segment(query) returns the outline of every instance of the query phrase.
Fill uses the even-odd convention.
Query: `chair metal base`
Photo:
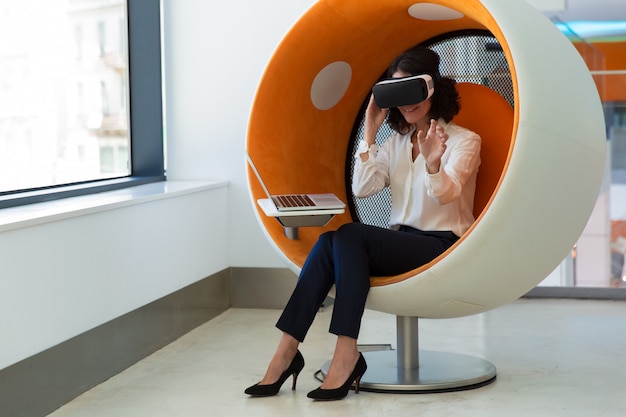
[[[460,354],[419,350],[418,325],[418,317],[397,316],[397,350],[372,351],[363,353],[368,366],[367,370],[360,381],[360,388],[366,391],[386,392],[391,391],[410,393],[419,393],[449,391],[471,389],[486,385],[494,381],[496,377],[496,369],[494,365],[483,359]],[[322,376],[326,377],[330,364],[330,360],[321,367]]]
[[[484,359],[459,354],[430,351],[419,351],[420,365],[415,369],[404,369],[397,366],[397,352],[390,350],[363,353],[369,368],[360,380],[360,389],[364,391],[383,392],[426,393],[471,389],[486,385],[494,381],[496,377],[496,369],[494,365]],[[322,374],[326,376],[331,361],[327,361],[322,367]]]

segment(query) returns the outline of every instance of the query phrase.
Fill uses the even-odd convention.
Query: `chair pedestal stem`
[[[419,342],[418,321],[418,317],[400,316],[396,316],[397,334],[397,360],[398,368],[406,370],[419,368]]]

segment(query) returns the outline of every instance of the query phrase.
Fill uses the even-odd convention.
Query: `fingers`
[[[435,119],[431,119],[430,122],[429,132],[436,132],[438,127],[439,128],[437,121]]]
[[[430,125],[428,130],[424,135],[422,131],[418,131],[418,138],[421,138],[423,140],[431,140],[434,142],[445,143],[449,137],[445,130],[442,126],[438,125],[437,121],[431,118]]]
[[[370,99],[366,110],[366,114],[372,115],[376,114],[380,110],[374,100],[373,95],[369,97],[371,98]]]
[[[382,113],[386,115],[388,109],[379,107],[375,101],[373,94],[370,97],[367,108],[367,111],[377,113]]]
[[[444,132],[446,131],[442,131],[437,133],[437,138],[441,143],[445,143],[449,137],[447,133]]]
[[[418,142],[421,143],[423,143],[427,140],[428,136],[429,135],[422,130],[418,130],[416,137]]]
[[[375,101],[374,99],[374,95],[372,93],[370,96],[369,104],[368,102],[368,107],[373,108],[378,108],[378,106]]]
[[[364,139],[370,144],[375,142],[377,133],[384,122],[387,116],[387,109],[381,109],[376,103],[374,99],[373,95],[371,95],[366,109],[364,121]]]

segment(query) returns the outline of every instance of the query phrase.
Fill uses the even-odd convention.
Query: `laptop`
[[[291,211],[316,210],[332,209],[332,210],[345,208],[345,204],[333,193],[312,194],[293,194],[271,195],[248,153],[246,151],[246,158],[268,198],[280,212]]]

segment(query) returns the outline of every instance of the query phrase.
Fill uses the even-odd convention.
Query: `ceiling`
[[[564,10],[551,11],[548,9],[543,11],[544,15],[556,22],[563,22],[574,32],[582,38],[591,40],[595,38],[626,39],[626,0],[563,0],[559,2],[565,5]],[[536,2],[547,1],[545,0],[532,0]]]
[[[544,12],[548,17],[556,16],[565,21],[614,21],[619,20],[626,21],[626,1],[622,0],[565,0],[565,11],[553,12],[548,11]]]

